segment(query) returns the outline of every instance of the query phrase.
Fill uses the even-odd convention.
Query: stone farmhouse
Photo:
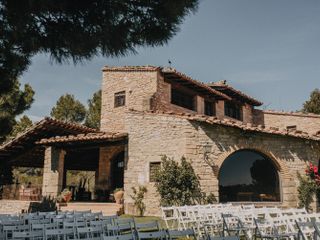
[[[228,85],[225,80],[208,84],[197,81],[171,68],[148,66],[135,66],[113,67],[103,67],[101,126],[100,131],[78,125],[47,118],[39,122],[18,137],[0,147],[0,161],[6,161],[14,166],[37,167],[43,168],[43,181],[41,192],[43,196],[57,196],[66,186],[66,171],[71,170],[86,170],[95,171],[95,186],[96,192],[92,198],[98,201],[106,201],[114,188],[124,187],[124,207],[126,213],[133,213],[132,187],[142,185],[147,187],[148,191],[145,196],[146,215],[159,215],[159,197],[155,189],[154,173],[160,167],[162,155],[166,155],[178,161],[183,156],[190,160],[199,178],[202,189],[206,194],[213,193],[219,202],[253,202],[260,205],[273,204],[284,207],[296,207],[298,203],[297,188],[298,184],[297,173],[303,174],[308,163],[318,164],[320,157],[320,115],[258,110],[261,102]],[[315,200],[314,207],[318,206]]]

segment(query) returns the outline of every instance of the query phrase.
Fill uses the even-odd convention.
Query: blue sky
[[[82,102],[86,104],[87,100],[94,92],[100,88],[102,74],[101,70],[104,65],[155,65],[166,66],[169,58],[177,70],[204,82],[217,81],[221,79],[226,79],[230,85],[264,102],[263,108],[278,110],[293,111],[300,109],[312,90],[320,87],[320,1],[314,0],[202,0],[198,10],[195,14],[189,15],[181,26],[181,30],[166,46],[154,48],[139,48],[137,54],[118,58],[107,58],[97,57],[83,64],[77,65],[59,65],[50,62],[49,56],[43,55],[37,55],[32,60],[32,64],[21,78],[22,83],[30,83],[36,92],[35,101],[30,109],[26,113],[34,120],[38,120],[44,116],[48,116],[52,107],[62,94],[71,93]]]

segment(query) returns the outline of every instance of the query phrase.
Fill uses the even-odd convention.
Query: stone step
[[[90,210],[93,212],[99,212],[101,211],[103,215],[108,216],[112,215],[116,215],[120,213],[122,209],[122,205],[121,204],[111,203],[91,203],[75,202],[71,202],[73,203],[68,203],[68,205],[60,208],[61,211],[85,211]]]

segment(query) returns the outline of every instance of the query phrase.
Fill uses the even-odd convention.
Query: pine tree
[[[19,134],[23,132],[32,126],[33,124],[31,120],[28,116],[25,115],[21,117],[19,121],[17,121],[8,137],[6,138],[11,139],[15,137]]]
[[[306,113],[309,113],[320,114],[320,91],[317,87],[316,89],[312,91],[310,95],[310,99],[303,104],[303,108],[302,111]]]
[[[59,98],[56,104],[57,105],[52,108],[50,115],[54,118],[59,120],[71,122],[80,123],[84,120],[86,114],[86,110],[85,107],[80,101],[76,100],[74,96],[70,94],[65,94]]]
[[[33,101],[34,92],[31,86],[27,84],[25,85],[23,90],[20,89],[20,85],[19,81],[15,78],[13,88],[5,94],[0,94],[0,142],[2,142],[11,131],[16,122],[15,118],[26,110],[29,109]]]
[[[86,114],[85,125],[89,127],[99,129],[100,127],[101,109],[101,90],[95,92],[92,98],[88,100],[88,110]]]

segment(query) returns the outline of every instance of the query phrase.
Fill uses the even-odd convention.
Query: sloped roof
[[[178,113],[170,111],[139,111],[130,109],[131,112],[135,112],[139,113],[157,115],[164,115],[171,116],[188,120],[192,121],[203,122],[214,125],[219,125],[229,127],[237,128],[245,131],[263,133],[283,136],[287,136],[296,138],[305,139],[316,141],[320,141],[320,134],[312,135],[302,131],[293,129],[291,130],[284,129],[280,129],[275,127],[267,127],[263,125],[257,125],[257,126],[250,124],[245,124],[242,122],[229,119],[225,119],[221,120],[216,117],[212,117],[204,115],[193,114],[187,113]]]
[[[249,96],[242,92],[226,84],[226,80],[220,80],[222,81],[206,84],[209,86],[214,89],[223,93],[229,96],[230,97],[242,102],[245,102],[251,105],[256,106],[261,106],[263,103],[257,100],[250,96]]]
[[[83,126],[83,125],[66,122],[53,119],[47,117],[32,126],[22,133],[17,136],[13,139],[5,143],[0,146],[0,160],[4,158],[10,158],[22,152],[35,146],[35,142],[43,138],[46,138],[58,135],[64,136],[63,135],[84,133],[97,132],[97,130]]]
[[[202,93],[202,94],[214,97],[215,99],[230,100],[232,99],[227,95],[208,86],[208,85],[197,80],[195,80],[188,76],[180,72],[173,68],[162,68],[161,71],[164,75],[166,80],[169,80],[180,84],[187,87],[192,87],[192,89],[194,89],[198,92]]]
[[[309,113],[299,112],[290,112],[274,110],[263,110],[263,113],[277,115],[292,116],[299,117],[316,118],[320,118],[320,114]]]
[[[91,133],[72,135],[60,136],[56,136],[54,137],[41,139],[41,140],[36,142],[36,144],[45,145],[49,145],[57,143],[77,142],[98,141],[117,141],[122,140],[127,138],[128,134],[126,133],[121,133],[101,132],[97,132],[95,133]]]

